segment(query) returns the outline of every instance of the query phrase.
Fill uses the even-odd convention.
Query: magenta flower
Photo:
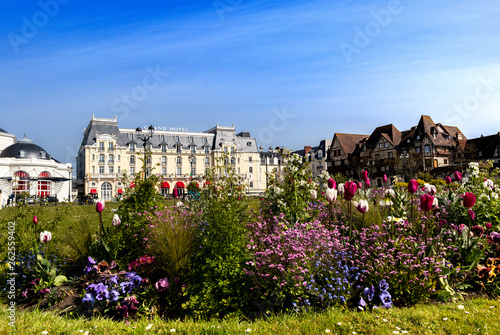
[[[363,187],[362,183],[360,182],[357,183],[357,188],[362,189]]]
[[[446,175],[445,181],[447,185],[451,184],[452,180],[451,181],[451,177],[447,176]]]
[[[356,182],[349,181],[345,183],[344,190],[344,199],[348,201],[352,200],[356,192],[357,188]]]
[[[432,208],[434,201],[434,197],[428,194],[425,194],[420,197],[420,209],[423,211],[430,211]]]
[[[368,189],[370,187],[371,183],[369,178],[368,178],[366,179],[365,180],[365,185]]]
[[[458,182],[459,181],[462,179],[462,175],[459,171],[455,171],[454,174],[454,180]]]
[[[491,229],[492,225],[492,224],[488,222],[489,223],[485,223],[485,228],[487,229]]]
[[[417,191],[418,187],[418,182],[414,179],[413,179],[409,181],[407,190],[408,190],[409,193],[413,194]]]
[[[362,172],[362,179],[364,180],[368,179],[368,170],[367,172],[366,170]]]
[[[387,181],[388,180],[386,175],[384,173],[383,178],[383,182],[386,183]]]
[[[36,215],[33,217],[33,222],[35,225],[38,224],[38,219]]]
[[[476,201],[476,198],[474,194],[469,192],[466,193],[462,195],[463,199],[463,206],[466,208],[472,208],[474,205]]]
[[[336,184],[335,180],[334,180],[331,178],[329,178],[328,181],[328,188],[331,189],[335,189],[337,185]]]
[[[174,188],[173,191],[172,195],[174,199],[178,197],[178,193],[177,188]]]

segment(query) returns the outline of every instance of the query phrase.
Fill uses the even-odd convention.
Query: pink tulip
[[[35,225],[38,224],[38,219],[36,215],[33,217],[33,222]]]
[[[363,188],[363,186],[361,182],[358,182],[357,185],[358,188],[361,189]]]
[[[473,208],[469,208],[468,211],[468,213],[471,219],[474,220],[475,220],[475,214],[473,210],[471,209]]]
[[[413,179],[409,181],[407,190],[408,190],[409,193],[413,194],[417,191],[418,187],[418,182],[414,179]]]
[[[336,190],[332,188],[328,188],[325,193],[325,197],[327,201],[331,203],[337,199],[337,190]]]
[[[368,201],[364,200],[360,200],[359,202],[354,202],[354,203],[356,210],[362,214],[365,214],[369,209],[369,205]]]
[[[348,201],[352,200],[356,192],[357,188],[357,186],[355,182],[349,181],[345,183],[344,188],[344,199]]]
[[[449,184],[447,185],[451,184],[452,181],[451,178],[452,177],[446,176],[445,180],[446,184]]]
[[[47,243],[51,240],[52,236],[50,232],[49,231],[45,231],[40,233],[40,239],[41,243]]]
[[[316,190],[312,190],[310,191],[311,199],[314,200],[317,198],[317,192]]]
[[[367,178],[365,181],[365,185],[368,189],[369,188],[371,184],[370,179]]]
[[[428,194],[425,194],[420,197],[420,209],[423,211],[430,211],[432,208],[434,201],[434,197]]]
[[[459,181],[462,179],[462,175],[459,171],[455,171],[454,174],[454,180],[458,182]]]
[[[432,195],[433,196],[437,191],[435,186],[433,185],[428,184],[424,187],[424,191],[430,195]]]
[[[462,195],[463,199],[463,206],[466,208],[472,208],[474,205],[476,201],[476,198],[474,194],[469,192],[466,193]]]
[[[487,229],[491,229],[492,225],[492,224],[488,222],[489,223],[485,223],[485,228]]]
[[[334,180],[331,178],[329,178],[327,184],[328,182],[328,188],[331,189],[335,189],[337,185],[336,184],[335,180]]]
[[[362,172],[362,179],[364,180],[368,179],[368,170],[367,172],[366,170]]]
[[[387,181],[387,177],[384,173],[383,178],[383,182],[386,183]]]
[[[178,197],[178,193],[177,188],[174,188],[173,191],[172,195],[174,199]]]
[[[98,213],[102,213],[105,207],[105,205],[104,201],[98,200],[96,203],[96,210]]]

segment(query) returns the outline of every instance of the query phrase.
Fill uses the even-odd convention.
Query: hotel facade
[[[259,152],[256,140],[246,132],[235,133],[234,125],[230,127],[216,126],[204,132],[189,132],[184,129],[159,127],[155,127],[151,135],[145,128],[140,135],[135,128],[119,128],[117,118],[96,118],[93,114],[83,134],[83,139],[78,153],[76,171],[79,196],[92,195],[104,200],[110,200],[124,193],[133,181],[135,174],[142,171],[144,150],[151,151],[151,156],[146,162],[147,174],[156,174],[160,180],[158,191],[164,195],[171,194],[175,187],[179,193],[185,192],[189,182],[196,182],[202,189],[206,182],[204,178],[207,170],[215,166],[217,159],[222,159],[220,164],[231,165],[242,179],[248,193],[259,193],[264,191],[266,186],[266,175],[261,163],[263,153]]]

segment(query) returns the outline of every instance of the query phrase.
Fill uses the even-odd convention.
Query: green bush
[[[244,192],[245,187],[241,178],[237,176],[232,166],[222,166],[218,160],[215,167],[208,172],[207,179],[210,183],[207,191],[203,193],[199,201],[192,203],[194,212],[201,212],[197,229],[197,243],[199,247],[193,258],[193,265],[188,287],[185,294],[189,300],[183,306],[190,315],[209,317],[223,317],[235,314],[242,314],[249,306],[245,295],[247,278],[242,270],[249,257],[246,247],[246,239],[247,233],[246,224],[249,219],[247,212],[248,200]]]

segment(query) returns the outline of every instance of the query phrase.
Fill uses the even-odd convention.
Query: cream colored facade
[[[214,166],[216,158],[220,158],[222,164],[232,165],[239,176],[241,176],[248,192],[261,192],[265,189],[266,179],[260,168],[260,156],[255,138],[244,132],[236,134],[234,126],[226,127],[216,126],[202,133],[194,132],[166,130],[166,127],[157,127],[153,134],[145,144],[147,150],[152,151],[151,159],[147,161],[148,172],[160,176],[158,191],[165,195],[170,194],[175,186],[181,194],[191,181],[198,183],[199,187],[204,187],[206,170]],[[144,157],[144,141],[137,137],[136,130],[129,128],[118,128],[118,119],[97,118],[93,116],[84,132],[84,136],[77,159],[77,177],[81,182],[80,194],[94,194],[101,199],[108,200],[120,195],[133,182],[134,174],[141,171]],[[147,130],[143,130],[143,138],[148,135]],[[128,176],[124,185],[123,175]],[[227,157],[225,162],[223,157]]]

